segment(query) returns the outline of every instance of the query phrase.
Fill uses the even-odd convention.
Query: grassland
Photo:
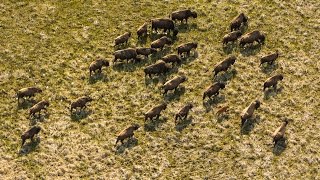
[[[319,60],[320,2],[315,0],[304,1],[300,0],[286,1],[275,0],[265,1],[252,0],[226,1],[201,0],[195,1],[139,1],[117,0],[99,1],[11,1],[7,0],[0,3],[0,117],[0,179],[64,179],[73,178],[96,179],[221,179],[303,179],[319,179],[320,147],[319,99],[320,95]],[[176,42],[172,46],[165,49],[165,53],[174,52],[180,43],[195,41],[199,43],[196,58],[191,58],[165,77],[156,77],[152,80],[144,77],[143,67],[154,62],[164,54],[160,53],[146,61],[136,64],[120,64],[103,70],[103,75],[89,80],[88,65],[99,56],[112,61],[113,38],[127,31],[133,32],[144,22],[156,17],[167,17],[171,11],[188,8],[198,11],[198,18],[189,20],[189,26],[179,26],[181,31]],[[221,38],[229,31],[228,24],[239,12],[244,12],[249,18],[248,32],[255,29],[265,32],[267,37],[265,45],[251,49],[242,50],[236,46],[223,48]],[[32,104],[17,107],[16,90],[28,86],[40,86],[45,92],[36,96],[35,100],[48,99],[51,103],[48,113],[37,120],[28,118],[27,108]],[[241,134],[239,113],[256,97],[264,104],[255,112],[257,121],[249,132]],[[287,143],[285,148],[274,149],[270,135],[285,117],[291,120],[286,133]],[[95,99],[90,105],[88,113],[80,116],[71,116],[68,108],[71,101],[82,95],[89,95]],[[161,84],[177,74],[185,74],[189,79],[178,92],[164,96],[160,92]],[[211,105],[202,101],[202,91],[213,82],[218,80],[227,81],[226,87]],[[116,134],[131,123],[137,123],[142,126],[135,134],[135,139],[117,148],[114,147]],[[163,101],[169,102],[168,107],[157,122],[144,124],[143,113],[156,104]],[[225,58],[228,54],[236,55],[238,59],[232,69],[214,79],[211,72],[215,64]],[[35,123],[43,128],[38,139],[33,143],[29,143],[21,154],[20,135]],[[185,102],[193,102],[195,106],[186,122],[175,127],[173,119],[174,114]],[[262,93],[262,87],[264,80],[277,73],[283,73],[285,78],[279,85],[279,90]],[[275,66],[259,68],[259,57],[275,51],[280,50],[280,56]],[[228,117],[218,118],[215,114],[217,107],[224,103],[230,106]],[[140,45],[134,32],[129,46],[149,46],[151,39]]]

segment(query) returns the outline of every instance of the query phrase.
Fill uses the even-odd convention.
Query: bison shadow
[[[184,94],[186,89],[185,88],[184,86],[180,86],[182,87],[178,87],[177,90],[172,90],[167,92],[167,94],[164,94],[164,98],[166,102],[169,102],[173,100],[179,100],[181,95],[183,95]]]
[[[158,33],[153,31],[149,34],[148,33],[148,37],[149,37],[151,41],[154,41],[161,38],[161,37],[166,36],[168,37],[170,35],[160,30],[161,32],[158,31]]]
[[[248,27],[248,23],[244,23],[244,24],[240,26],[240,31],[244,36],[246,31],[247,31]]]
[[[18,110],[23,109],[27,109],[31,107],[35,104],[37,103],[37,101],[33,99],[23,99],[23,102],[18,102],[18,107],[17,108]]]
[[[244,56],[248,56],[255,55],[260,52],[262,45],[263,44],[257,43],[256,44],[252,44],[242,47],[240,47],[240,53]]]
[[[40,137],[37,137],[33,139],[34,140],[24,144],[21,148],[19,152],[19,155],[26,155],[36,150],[40,142]]]
[[[176,131],[182,132],[181,131],[183,130],[188,126],[191,124],[192,124],[193,120],[193,118],[191,117],[188,118],[183,120],[180,120],[175,126]]]
[[[277,94],[282,92],[283,88],[284,87],[281,87],[277,88],[269,88],[265,91],[264,92],[264,100],[267,100],[274,96],[278,95]]]
[[[157,127],[161,126],[163,123],[167,122],[168,118],[166,117],[159,118],[161,117],[151,120],[149,119],[145,122],[144,129],[146,131],[156,131]]]
[[[247,120],[243,125],[241,128],[241,130],[240,134],[245,135],[247,135],[254,129],[255,125],[256,124],[260,122],[260,116],[256,115],[255,117],[247,119]]]
[[[181,33],[186,33],[194,29],[198,29],[198,25],[196,23],[188,24],[182,23],[178,23],[180,24],[176,26],[178,29],[178,36],[180,32]]]
[[[224,114],[218,115],[217,116],[217,122],[220,123],[221,123],[226,120],[229,119],[229,114],[225,113]]]
[[[126,149],[131,149],[136,146],[138,145],[138,139],[135,138],[135,137],[131,137],[133,138],[130,138],[124,143],[119,146],[116,147],[115,155],[116,154],[122,154],[125,150]]]
[[[174,73],[177,73],[178,71],[178,67],[174,67],[170,70],[168,70],[170,71],[164,74],[156,75],[152,75],[151,78],[149,76],[145,76],[145,85],[147,86],[151,84],[151,83],[154,84],[159,84],[157,83],[162,82],[163,84],[167,81],[167,77]]]
[[[182,63],[183,64],[188,64],[192,62],[196,59],[197,59],[199,55],[197,51],[194,51],[193,55],[191,55],[187,57],[183,56],[185,57],[181,57]]]
[[[130,41],[127,42],[129,43],[123,43],[119,45],[115,46],[114,47],[114,51],[120,50],[130,47]]]
[[[225,45],[223,45],[223,52],[226,54],[231,54],[233,51],[234,50],[237,48],[237,42],[231,42],[233,43],[228,43]]]
[[[70,115],[72,121],[79,121],[89,116],[92,112],[91,110],[75,110],[77,111],[73,111]]]
[[[286,148],[287,147],[286,142],[286,138],[284,137],[281,139],[274,145],[273,150],[273,154],[277,155],[277,156],[281,155],[281,154]]]
[[[105,82],[109,81],[109,80],[105,74],[103,73],[94,73],[93,75],[89,77],[88,82],[90,84],[95,84],[96,82],[101,81]]]
[[[268,63],[265,63],[261,65],[260,68],[261,69],[263,73],[267,74],[271,74],[274,70],[278,68],[278,65],[276,64],[269,65]],[[265,65],[266,64],[268,65]]]
[[[221,72],[218,74],[213,78],[213,82],[225,82],[229,81],[234,77],[236,76],[237,72],[238,71],[234,68],[225,72]]]
[[[50,114],[46,112],[45,114],[36,115],[28,117],[30,118],[30,120],[29,125],[32,126],[33,126],[38,122],[44,122],[44,120],[49,118]]]
[[[146,36],[142,36],[139,38],[138,39],[138,40],[136,44],[136,46],[142,45],[146,45],[148,37],[147,34]]]
[[[205,97],[209,99],[205,99],[203,102],[203,106],[205,107],[206,111],[206,113],[210,112],[214,106],[214,105],[218,105],[217,104],[222,102],[225,101],[225,96],[223,95],[219,96],[220,95],[216,96],[215,96],[212,98]]]
[[[121,62],[115,63],[112,67],[113,70],[120,72],[131,72],[135,71],[135,70],[140,68],[146,64],[147,63],[148,63],[147,59],[146,58],[142,59],[139,57],[138,61],[132,60],[127,63],[128,62]]]

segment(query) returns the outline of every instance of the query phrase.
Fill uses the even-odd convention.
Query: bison
[[[182,24],[184,19],[185,21],[186,19],[186,25],[189,17],[197,18],[197,13],[193,11],[189,10],[179,10],[181,11],[176,11],[172,12],[171,17],[171,18],[173,21],[180,20],[181,22]]]
[[[119,50],[115,51],[114,54],[114,62],[118,61],[116,60],[118,59],[123,60],[127,60],[127,64],[129,60],[132,59],[136,60],[137,56],[137,54],[136,49],[132,48],[126,48],[128,49]]]
[[[248,119],[252,117],[255,110],[259,108],[261,103],[259,100],[257,100],[253,101],[247,108],[245,108],[241,114],[241,126],[245,125],[244,124],[247,120]]]
[[[234,56],[230,56],[228,57],[222,61],[215,65],[213,72],[214,72],[214,76],[216,76],[219,72],[223,71],[227,71],[228,70],[230,66],[234,64],[236,60],[236,57]]]
[[[133,137],[134,135],[134,131],[140,128],[141,127],[137,124],[134,124],[130,126],[123,130],[118,134],[117,139],[115,145],[116,146],[119,140],[123,144],[124,139]]]
[[[203,99],[204,101],[205,97],[209,97],[211,99],[212,96],[215,95],[219,95],[219,91],[220,89],[224,89],[225,88],[225,84],[223,83],[217,82],[215,83],[207,88],[207,89],[203,94]]]
[[[277,142],[282,139],[284,138],[285,130],[286,132],[286,127],[288,123],[288,120],[285,120],[281,126],[276,129],[272,135],[273,140],[274,144],[275,147],[277,143]]]
[[[176,90],[179,85],[180,84],[186,81],[187,80],[186,76],[182,75],[183,76],[177,76],[170,80],[165,83],[162,87],[164,90],[164,94],[165,94],[170,90],[174,90],[172,89]]]
[[[87,96],[82,96],[84,97],[81,97],[75,100],[75,101],[71,103],[71,107],[70,110],[72,113],[72,110],[77,108],[80,107],[81,109],[86,108],[86,105],[87,103],[92,101],[93,100],[92,98]]]
[[[172,20],[165,18],[156,18],[158,19],[153,19],[151,20],[152,30],[155,30],[157,33],[157,29],[163,29],[164,33],[165,32],[168,30],[170,34],[170,30],[174,30],[175,29],[174,22]]]
[[[126,33],[117,37],[116,38],[114,42],[115,42],[115,46],[120,45],[118,44],[126,43],[126,45],[128,41],[131,36],[131,32],[126,32]]]
[[[179,119],[181,119],[179,120],[185,119],[187,118],[189,111],[193,108],[193,104],[189,103],[187,104],[183,107],[179,111],[176,115],[175,113],[175,123],[176,125]]]
[[[269,78],[264,82],[264,86],[263,90],[265,90],[265,89],[270,87],[273,86],[273,88],[276,88],[278,81],[283,80],[283,76],[282,74],[278,74],[278,75],[273,76]]]
[[[42,109],[47,110],[45,109],[49,106],[49,102],[44,100],[42,101],[41,101],[36,104],[30,108],[29,112],[29,116],[33,115],[34,117],[35,113],[39,112],[37,113],[39,113],[39,117]]]
[[[101,72],[101,70],[103,66],[107,67],[109,66],[109,62],[107,60],[99,59],[94,61],[90,64],[89,68],[89,72],[90,78],[93,71],[94,73],[97,69],[100,74]]]
[[[161,60],[159,61],[154,64],[148,66],[144,68],[145,76],[149,75],[150,79],[152,74],[163,74],[169,71],[172,68],[169,65],[164,62],[164,61]]]
[[[164,62],[169,63],[176,63],[180,64],[181,62],[181,60],[179,56],[175,54],[170,54],[168,55],[167,55],[161,58]]]
[[[242,24],[247,22],[248,18],[243,14],[245,13],[242,13],[240,14],[232,20],[232,21],[230,25],[230,27],[231,31],[235,30],[239,30]]]
[[[177,51],[178,49],[178,55],[182,55],[182,53],[187,53],[187,56],[191,55],[190,54],[191,49],[196,49],[198,45],[198,43],[194,42],[190,42],[188,43],[182,44],[178,46]]]
[[[18,91],[17,94],[18,102],[19,104],[19,99],[22,98],[27,97],[29,98],[33,96],[37,93],[41,93],[43,91],[40,88],[36,87],[26,87],[28,88],[23,88]]]
[[[269,63],[270,65],[273,64],[274,61],[278,58],[279,54],[278,49],[276,52],[265,56],[260,59],[260,66],[264,63]]]
[[[158,51],[154,48],[150,48],[138,47],[140,48],[136,48],[136,51],[138,55],[144,55],[147,59],[149,55],[152,54],[156,53]]]
[[[159,118],[161,111],[165,110],[167,108],[167,104],[165,103],[161,103],[163,104],[160,104],[152,108],[147,112],[143,115],[145,115],[145,121],[149,120],[148,119],[149,117],[151,121],[154,117]]]
[[[172,40],[166,36],[164,36],[156,40],[151,43],[151,48],[156,48],[154,49],[160,48],[162,50],[165,45],[168,44],[168,45],[172,43]]]
[[[257,42],[263,44],[265,40],[265,35],[261,32],[257,30],[255,30],[253,31],[242,36],[241,35],[240,42],[240,46],[245,46],[247,44],[253,44],[251,43]]]
[[[26,140],[29,139],[32,141],[33,141],[33,137],[40,132],[41,128],[39,126],[35,126],[33,127],[24,133],[21,137],[22,141],[22,145],[20,146],[23,146]]]
[[[234,31],[232,32],[231,32],[227,34],[223,37],[223,44],[227,44],[229,42],[233,42],[237,40],[242,34],[241,31]]]
[[[145,23],[139,27],[137,31],[137,35],[139,39],[141,36],[147,36],[147,23]]]

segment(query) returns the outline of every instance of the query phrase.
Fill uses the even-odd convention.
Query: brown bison
[[[181,60],[179,56],[175,54],[170,54],[168,55],[167,55],[161,58],[164,62],[169,63],[176,63],[180,64],[181,62]]]
[[[216,115],[220,116],[221,114],[225,113],[229,110],[229,106],[223,106],[222,108],[221,106],[219,110],[217,110]]]
[[[186,119],[190,110],[193,108],[193,104],[189,103],[187,104],[183,107],[179,111],[175,116],[175,124],[177,124],[179,118],[181,121],[182,119]]]
[[[19,99],[22,98],[27,97],[29,98],[33,96],[37,93],[41,93],[43,91],[40,88],[36,87],[26,87],[28,88],[23,88],[18,91],[17,94],[18,102],[19,104]]]
[[[172,44],[172,40],[166,36],[164,36],[156,40],[151,43],[151,48],[156,48],[154,49],[160,48],[162,50],[165,45],[168,44],[166,45]]]
[[[227,34],[223,37],[223,44],[227,44],[229,42],[233,42],[237,40],[242,34],[241,31],[234,31],[232,32],[231,32]]]
[[[214,76],[216,76],[219,72],[223,71],[227,71],[228,70],[230,66],[234,64],[236,60],[236,57],[234,56],[230,56],[228,57],[222,61],[215,65],[213,72],[214,72]]]
[[[39,117],[42,109],[47,110],[45,109],[49,106],[49,102],[44,100],[42,101],[41,101],[36,104],[30,108],[29,112],[29,116],[33,115],[34,117],[35,113],[39,112],[37,113],[39,113]]]
[[[172,68],[169,65],[164,62],[164,61],[161,60],[159,61],[154,64],[148,66],[144,68],[145,76],[149,75],[150,79],[152,74],[163,74],[169,71]]]
[[[170,90],[174,90],[172,89],[176,90],[179,85],[187,80],[186,76],[182,75],[183,76],[177,76],[170,80],[165,83],[162,87],[164,90],[164,94],[165,94]]]
[[[286,119],[281,126],[276,129],[272,135],[274,144],[275,147],[277,143],[277,142],[282,139],[283,139],[285,134],[287,123],[288,125],[288,121]]]
[[[116,146],[119,140],[123,144],[124,139],[128,138],[132,138],[134,135],[134,131],[140,128],[141,127],[137,124],[134,124],[130,126],[123,130],[118,134],[117,139],[115,145]]]
[[[100,74],[102,70],[101,70],[103,66],[107,67],[109,66],[109,62],[107,60],[99,59],[94,61],[90,64],[89,68],[89,72],[90,78],[93,71],[94,73],[97,69]]]
[[[144,55],[147,59],[149,55],[152,54],[156,53],[158,51],[154,48],[149,48],[139,47],[135,49],[137,50],[136,51],[138,55]]]
[[[253,101],[247,108],[245,108],[241,114],[241,126],[245,125],[244,124],[247,120],[248,119],[252,117],[255,110],[259,108],[261,103],[260,102],[259,100],[257,100]]]
[[[260,59],[260,66],[264,63],[273,64],[274,61],[278,58],[279,54],[278,49],[276,52],[265,56]]]
[[[276,88],[278,81],[283,80],[283,76],[282,74],[278,74],[278,75],[273,76],[269,78],[264,82],[264,86],[263,90],[265,90],[265,89],[270,87],[273,86],[273,88]]]
[[[139,27],[137,31],[137,35],[139,39],[141,36],[147,36],[147,23],[145,23]]]
[[[168,30],[170,34],[170,30],[174,30],[175,26],[174,27],[174,22],[172,20],[165,18],[156,18],[158,19],[153,19],[151,20],[152,30],[155,30],[157,33],[157,29],[163,29],[164,33],[165,32]]]
[[[242,13],[240,14],[232,20],[231,25],[230,23],[230,27],[231,31],[235,30],[239,30],[241,26],[243,23],[247,23],[248,18],[243,14],[245,13]]]
[[[118,44],[126,43],[126,45],[128,41],[131,36],[131,32],[126,32],[126,33],[117,37],[116,36],[115,42],[115,46],[120,45]]]
[[[126,48],[128,49],[119,50],[115,51],[114,54],[114,62],[118,61],[116,60],[118,59],[123,60],[127,60],[127,64],[129,60],[132,59],[136,60],[137,56],[137,53],[135,49],[133,48]]]
[[[33,137],[40,132],[41,128],[37,126],[35,126],[33,127],[24,133],[21,137],[22,141],[22,145],[20,146],[23,146],[26,140],[27,139],[31,139],[29,140],[33,141]]]
[[[159,118],[161,111],[165,110],[167,108],[167,104],[165,103],[161,103],[163,104],[160,104],[152,108],[147,112],[145,114],[145,121],[148,120],[149,117],[151,121],[154,117]]]
[[[224,89],[225,88],[225,84],[218,82],[215,83],[207,88],[207,89],[203,94],[203,99],[204,101],[205,97],[209,97],[210,100],[213,95],[219,95],[219,91],[220,89]]]
[[[178,49],[178,55],[182,55],[182,53],[187,53],[187,57],[188,56],[190,55],[190,51],[193,49],[196,49],[198,45],[199,44],[194,42],[190,42],[188,43],[182,44],[178,46],[177,51]]]
[[[75,100],[75,101],[71,103],[71,107],[70,110],[72,113],[72,110],[78,108],[78,107],[82,109],[87,107],[86,106],[87,103],[92,101],[93,100],[92,98],[87,96],[82,96],[84,97],[81,97]]]
[[[176,11],[172,12],[171,17],[172,20],[174,21],[178,20],[181,21],[182,24],[184,19],[185,21],[186,19],[186,25],[189,17],[197,18],[197,13],[193,11],[189,10],[179,10],[181,11]]]
[[[265,40],[265,35],[261,32],[257,30],[255,30],[253,31],[242,36],[241,35],[240,42],[240,46],[245,46],[247,44],[253,44],[251,43],[257,42],[263,44]]]

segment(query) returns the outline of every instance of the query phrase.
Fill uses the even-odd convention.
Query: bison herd
[[[147,59],[149,55],[162,51],[165,46],[171,45],[173,41],[169,36],[173,31],[173,37],[177,36],[179,30],[175,24],[178,19],[182,24],[185,19],[186,25],[189,17],[197,18],[197,13],[190,10],[173,11],[170,16],[172,19],[164,18],[151,19],[151,31],[157,33],[160,28],[166,35],[152,42],[150,47],[141,47],[121,49],[114,52],[113,65],[119,60],[123,61],[138,60],[139,55],[145,56]],[[167,73],[171,69],[173,64],[180,64],[183,58],[190,56],[190,52],[198,47],[198,42],[188,42],[179,45],[177,48],[177,54],[169,54],[164,56],[153,64],[146,66],[143,70],[146,77],[152,78],[152,75],[159,75]],[[230,25],[231,32],[223,36],[222,44],[226,45],[230,42],[234,43],[239,41],[239,47],[254,43],[264,44],[265,40],[265,34],[258,30],[253,31],[243,35],[240,27],[248,25],[248,18],[243,12],[233,19]],[[248,120],[253,117],[254,111],[258,109],[262,103],[258,100],[254,100],[243,111],[240,115],[242,128]],[[176,90],[180,84],[188,80],[185,75],[178,75],[168,81],[162,86],[163,94],[167,94],[169,91]],[[221,72],[227,71],[236,62],[237,57],[233,55],[226,58],[214,66],[213,70],[214,76]],[[214,96],[218,96],[220,90],[226,88],[227,83],[221,82],[215,82],[203,91],[203,102],[206,97],[210,99]],[[164,102],[153,107],[144,114],[145,121],[160,117],[162,111],[166,110],[168,104]],[[91,77],[93,73],[101,73],[103,66],[107,67],[111,65],[106,59],[99,59],[92,62],[89,66],[89,76]],[[37,87],[23,88],[17,92],[18,103],[20,103],[20,99],[29,98],[43,91]],[[137,124],[133,124],[119,133],[116,140],[116,145],[120,140],[122,144],[124,139],[133,137],[134,133],[140,126]],[[83,96],[70,103],[70,112],[72,113],[74,109],[80,108],[80,110],[86,108],[86,104],[94,100],[88,96]],[[189,102],[182,107],[175,115],[175,124],[182,120],[186,119],[190,110],[195,106]],[[49,105],[49,101],[43,100],[30,107],[29,116],[35,116],[36,113],[41,113],[41,110],[45,110]],[[279,81],[283,79],[283,74],[278,74],[267,79],[263,85],[263,91],[267,88],[271,87],[276,88]],[[33,141],[33,137],[40,132],[41,128],[38,126],[34,126],[21,136],[23,146],[27,138]],[[289,121],[285,121],[272,135],[275,144],[284,137],[285,129]],[[115,38],[114,45],[119,46],[123,44],[127,44],[129,40],[132,36],[131,32],[127,32]],[[279,55],[278,50],[274,53],[266,56],[260,59],[260,65],[267,63],[272,65]],[[148,29],[149,23],[147,22],[138,28],[137,33],[138,39],[148,35]],[[229,106],[225,106],[220,109],[217,114],[221,114],[227,112]]]

